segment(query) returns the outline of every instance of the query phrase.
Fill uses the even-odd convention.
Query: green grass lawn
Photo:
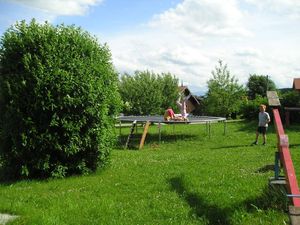
[[[158,145],[157,128],[154,124],[151,128],[143,150],[124,150],[120,147],[113,150],[110,166],[103,170],[88,176],[42,181],[24,181],[0,184],[0,212],[21,215],[12,224],[115,224],[227,224],[284,224],[289,222],[288,215],[286,211],[288,203],[286,199],[268,187],[268,179],[273,176],[274,153],[276,149],[276,137],[273,127],[269,129],[267,146],[250,146],[254,140],[256,124],[252,123],[239,122],[227,124],[227,133],[223,136],[223,123],[213,124],[210,139],[206,133],[206,125],[194,125],[162,126],[162,143]],[[292,154],[297,173],[300,174],[300,126],[292,126],[285,131],[289,136]],[[129,128],[122,128],[122,140],[126,139]]]

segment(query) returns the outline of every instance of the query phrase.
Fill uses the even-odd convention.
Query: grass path
[[[211,140],[207,137],[204,125],[186,125],[178,126],[173,130],[173,126],[164,126],[162,136],[163,143],[158,147],[157,142],[157,128],[152,126],[144,149],[140,151],[115,149],[112,153],[111,165],[104,170],[88,176],[78,177],[72,177],[62,180],[32,181],[23,181],[7,184],[0,184],[0,212],[21,215],[12,224],[147,224],[283,224],[288,223],[288,217],[286,213],[286,201],[279,196],[272,194],[268,188],[268,179],[273,175],[272,168],[276,146],[276,137],[272,126],[268,134],[268,146],[250,146],[254,138],[255,123],[228,123],[227,135],[223,136],[223,124],[213,124]],[[289,135],[292,155],[296,166],[296,171],[300,175],[300,162],[299,158],[300,136],[299,127],[293,126],[285,132]]]

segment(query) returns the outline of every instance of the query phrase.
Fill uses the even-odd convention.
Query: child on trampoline
[[[173,110],[170,105],[166,111],[165,110],[164,116],[164,120],[167,121],[174,120],[175,119],[175,115]]]
[[[186,105],[188,98],[189,100],[190,95],[184,98],[183,96],[180,96],[176,103],[180,110],[181,115],[180,113],[178,116],[179,118],[184,121],[188,121],[187,105]]]
[[[268,126],[268,124],[270,121],[270,117],[268,113],[266,111],[266,105],[261,104],[259,108],[260,110],[258,117],[259,119],[258,127],[256,133],[256,138],[255,142],[252,143],[255,145],[259,144],[258,143],[258,140],[259,134],[262,134],[263,138],[263,145],[267,144],[266,143],[266,134]]]
[[[187,106],[186,103],[190,96],[190,95],[184,98],[180,95],[180,96],[176,103],[180,110],[180,114],[174,114],[174,112],[170,106],[168,108],[165,112],[164,115],[164,120],[167,121],[172,121],[170,120],[177,121],[188,121],[187,115],[188,116],[187,110]]]

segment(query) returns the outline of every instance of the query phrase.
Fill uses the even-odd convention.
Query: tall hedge
[[[6,31],[1,39],[0,47],[0,157],[9,175],[16,177],[61,177],[76,173],[84,173],[96,170],[97,167],[105,165],[109,158],[109,153],[112,145],[115,140],[113,129],[114,121],[114,116],[118,113],[120,101],[117,88],[117,75],[112,65],[110,52],[107,46],[99,44],[96,38],[81,29],[74,26],[39,24],[33,20],[28,24],[24,21],[16,24]]]

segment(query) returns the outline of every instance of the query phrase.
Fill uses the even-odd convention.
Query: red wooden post
[[[277,133],[278,143],[278,149],[280,153],[281,162],[283,166],[286,177],[287,191],[288,189],[289,194],[293,195],[294,196],[300,195],[299,189],[295,172],[288,145],[288,144],[289,143],[281,141],[287,138],[285,135],[280,116],[278,109],[273,109],[274,121]],[[300,207],[300,198],[295,197],[291,197],[292,202],[295,207]]]

